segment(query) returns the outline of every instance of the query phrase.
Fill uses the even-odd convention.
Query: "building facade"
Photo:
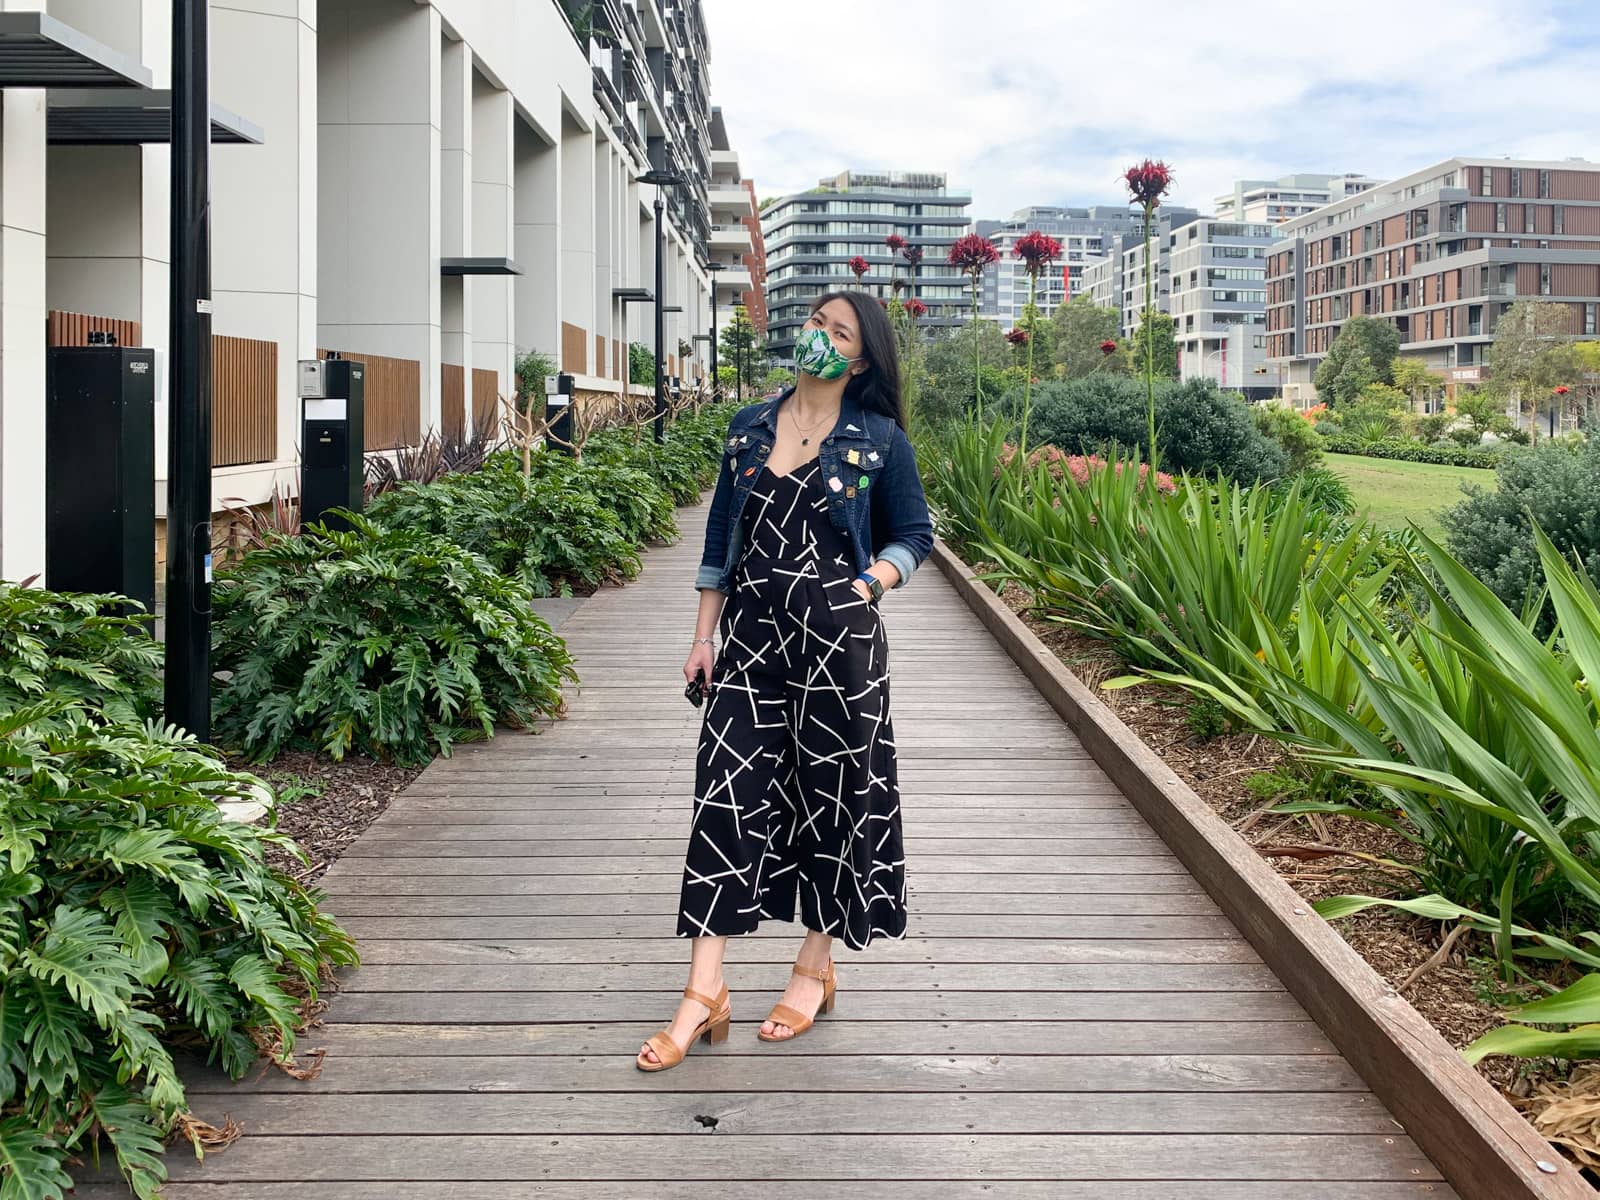
[[[1314,398],[1313,375],[1347,318],[1364,314],[1391,323],[1399,332],[1401,354],[1419,359],[1454,385],[1478,382],[1498,318],[1519,298],[1531,297],[1564,308],[1567,332],[1576,337],[1595,335],[1600,304],[1600,165],[1579,160],[1549,161],[1455,158],[1434,165],[1284,225],[1267,260],[1267,335],[1269,356],[1282,370],[1285,395],[1307,404]]]
[[[1335,174],[1290,174],[1275,180],[1240,180],[1235,182],[1233,190],[1216,198],[1215,214],[1218,220],[1257,224],[1277,224],[1306,215],[1325,205],[1338,202],[1377,186],[1381,181],[1359,173]]]
[[[1180,380],[1207,379],[1254,400],[1278,394],[1278,368],[1267,361],[1265,319],[1266,258],[1276,238],[1273,225],[1199,218],[1167,233],[1165,269],[1169,287],[1167,311],[1173,316]]]
[[[859,255],[871,265],[861,285],[887,298],[892,274],[910,283],[901,296],[922,299],[930,311],[919,323],[925,328],[956,327],[970,314],[970,291],[966,277],[947,264],[948,249],[967,227],[970,193],[949,190],[945,175],[937,173],[847,171],[819,182],[818,188],[772,200],[760,216],[767,266],[768,349],[775,360],[791,366],[795,339],[807,318],[811,299],[827,290],[857,286],[848,262]],[[884,242],[892,234],[924,250],[924,259],[914,272]]]
[[[1105,239],[1106,258],[1085,263],[1082,274],[1082,289],[1096,305],[1118,309],[1123,336],[1131,336],[1140,322],[1145,302],[1144,266],[1145,246],[1142,213],[1135,213],[1132,231]],[[1199,218],[1198,212],[1191,208],[1163,205],[1156,210],[1156,223],[1151,238],[1153,307],[1160,312],[1170,312],[1171,278],[1170,258],[1171,234]]]
[[[1142,214],[1127,207],[1103,206],[1083,208],[1036,206],[1019,210],[1008,220],[976,222],[974,232],[989,239],[1001,254],[1001,260],[983,274],[980,295],[980,315],[1010,330],[1021,316],[1029,300],[1030,282],[1025,264],[1014,253],[1017,240],[1036,230],[1057,239],[1062,245],[1063,255],[1038,282],[1037,307],[1046,318],[1067,300],[1085,290],[1084,271],[1087,265],[1105,256],[1110,248],[1142,227]]]
[[[401,445],[427,431],[495,424],[499,397],[513,395],[518,354],[541,350],[574,376],[580,393],[624,393],[630,341],[653,342],[652,301],[665,304],[667,372],[691,381],[709,368],[710,272],[713,253],[750,254],[743,244],[713,249],[712,226],[751,217],[753,196],[733,157],[713,162],[707,35],[698,0],[519,0],[320,0],[318,4],[211,0],[211,83],[215,103],[212,169],[212,333],[248,346],[255,377],[215,376],[212,495],[258,503],[276,484],[294,490],[300,437],[295,363],[329,350],[383,365],[384,389],[368,370],[368,449]],[[56,328],[114,327],[157,351],[157,512],[165,509],[169,155],[164,121],[134,121],[169,85],[170,0],[7,0],[5,16],[36,9],[72,28],[71,44],[126,67],[132,86],[104,89],[100,103],[127,104],[110,115],[67,92],[19,86],[14,72],[0,95],[0,174],[5,186],[0,369],[0,578],[27,578],[43,560],[44,360]],[[649,168],[671,168],[682,182],[666,188],[664,294],[654,298],[656,189],[637,180]]]
[[[719,314],[731,314],[735,306],[744,306],[758,336],[765,333],[767,318],[764,289],[765,273],[764,241],[761,232],[753,181],[741,175],[737,151],[731,147],[720,107],[712,112],[711,137],[712,182],[709,197],[712,223],[709,239],[709,266],[716,283],[716,307]]]

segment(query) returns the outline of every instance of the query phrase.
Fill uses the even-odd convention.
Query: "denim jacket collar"
[[[864,415],[856,399],[847,390],[841,400],[840,413],[830,436],[846,438],[867,438],[869,434]],[[783,390],[779,395],[762,404],[751,419],[751,424],[765,427],[775,440],[777,434],[777,424],[779,408],[797,389],[792,385]]]

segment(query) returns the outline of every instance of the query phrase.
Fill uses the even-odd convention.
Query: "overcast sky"
[[[1600,88],[1596,84],[1600,0],[1362,0],[1202,3],[1197,0],[1031,0],[704,0],[711,46],[712,102],[721,107],[742,168],[762,197],[802,190],[846,168],[944,171],[952,188],[973,192],[972,217],[1000,217],[1028,204],[1124,203],[1120,169],[1145,155],[1167,159],[1176,176],[1171,202],[1208,210],[1234,179],[1302,172],[1364,171],[1388,179],[1456,154],[1600,160]]]

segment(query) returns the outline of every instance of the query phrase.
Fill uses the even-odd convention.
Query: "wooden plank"
[[[682,861],[687,844],[687,835],[641,838],[497,840],[490,838],[455,840],[391,833],[375,827],[371,837],[363,838],[346,852],[346,858],[388,858],[393,856],[432,857],[436,860],[455,858],[507,858],[545,861],[624,855],[644,860],[653,858]],[[1014,860],[1031,854],[1065,856],[1077,845],[1097,856],[1149,857],[1164,850],[1164,845],[1153,833],[1142,837],[1071,838],[1042,836],[1038,838],[958,837],[938,838],[917,836],[908,826],[902,841],[908,858],[965,855],[970,861],[986,857],[1001,857]]]
[[[904,992],[875,992],[853,989],[846,1010],[842,993],[839,1012],[848,1012],[851,1019],[887,1021],[916,1020],[1115,1020],[1160,1021],[1254,1020],[1263,1022],[1305,1019],[1303,1008],[1284,992],[1231,993],[1227,992],[1156,993],[1084,992],[1066,994],[1035,992],[931,992],[912,1004]],[[359,993],[339,995],[334,1013],[344,1023],[390,1023],[457,1024],[619,1020],[636,1021],[643,1037],[669,1017],[681,991],[680,987],[654,992],[569,992],[556,994],[480,993]],[[780,1086],[782,1081],[768,1078],[768,1085]]]
[[[487,872],[473,876],[350,875],[332,868],[319,882],[319,888],[331,895],[367,895],[514,896],[643,893],[677,894],[682,878],[668,873],[647,875],[606,873],[562,876],[491,874]],[[1020,890],[1048,895],[1204,895],[1200,885],[1188,875],[1135,875],[1119,874],[1043,875],[1016,872],[988,875],[918,872],[908,883],[909,891],[1010,895]]]
[[[782,1066],[783,1087],[792,1091],[1128,1093],[1159,1092],[1365,1092],[1365,1086],[1342,1058],[1326,1055],[984,1055],[935,1053],[920,1055],[826,1054],[813,1045],[808,1053],[787,1053]],[[327,1065],[317,1081],[319,1094],[415,1093],[421,1080],[431,1092],[563,1093],[630,1092],[652,1085],[678,1091],[684,1083],[642,1078],[629,1054],[594,1056],[431,1056],[412,1053],[405,1056],[352,1056]],[[770,1089],[775,1071],[767,1056],[698,1055],[693,1074],[695,1090],[743,1091]],[[251,1091],[301,1093],[305,1083],[274,1070],[247,1085]],[[191,1097],[235,1088],[225,1077],[200,1075],[188,1089]],[[636,1029],[641,1042],[651,1029]]]
[[[854,1020],[829,1023],[827,1050],[831,1053],[925,1054],[936,1051],[976,1054],[1252,1054],[1336,1055],[1325,1034],[1310,1021],[1269,1022],[995,1021],[941,1022],[924,1021],[880,1022]],[[335,1059],[376,1055],[462,1056],[631,1054],[642,1040],[638,1022],[575,1022],[520,1025],[331,1025],[317,1029],[311,1041]],[[753,1018],[737,1020],[727,1042],[714,1046],[700,1044],[695,1055],[804,1053],[805,1041],[763,1044],[753,1035],[761,1022]],[[1101,1128],[1159,1130],[1164,1127],[1118,1123]],[[1307,1131],[1284,1113],[1279,1128]],[[596,1125],[590,1132],[621,1130]]]
[[[1237,934],[1222,916],[1061,917],[1028,915],[1012,917],[983,914],[912,914],[910,937],[947,936],[1005,938],[1103,938],[1115,940],[1146,938],[1232,938]],[[495,939],[542,938],[645,937],[670,935],[672,926],[658,918],[604,915],[595,917],[409,918],[349,917],[342,924],[357,938],[428,939],[481,937]],[[752,937],[795,938],[800,926],[780,921],[766,921]]]
[[[1438,1173],[1406,1139],[1369,1135],[1144,1135],[1038,1134],[992,1136],[903,1134],[873,1139],[869,1149],[858,1135],[771,1136],[739,1141],[737,1171],[754,1178],[805,1178],[814,1182],[891,1178],[928,1180],[1093,1179],[1286,1179],[1301,1175],[1357,1181],[1433,1179]],[[651,1187],[662,1177],[680,1178],[704,1163],[704,1140],[684,1135],[592,1136],[477,1136],[365,1138],[343,1141],[333,1153],[326,1138],[245,1138],[207,1162],[207,1180],[280,1180],[289,1162],[298,1178],[310,1181],[388,1180],[398,1178],[456,1183],[485,1180],[632,1180]]]
[[[1054,1179],[1049,1181],[1008,1181],[1002,1194],[993,1182],[940,1180],[936,1191],[941,1200],[992,1200],[1002,1195],[1008,1200],[1285,1200],[1282,1182],[1148,1180],[1129,1183],[1099,1180],[1080,1182]],[[529,1200],[527,1182],[476,1181],[462,1189],[442,1192],[439,1184],[389,1180],[370,1182],[342,1180],[331,1183],[307,1182],[291,1183],[255,1182],[230,1188],[226,1196],[240,1200],[441,1200],[446,1197],[475,1200]],[[1337,1182],[1295,1181],[1293,1200],[1454,1200],[1456,1194],[1444,1184],[1408,1182]],[[537,1194],[540,1200],[639,1200],[638,1184],[624,1181],[540,1181]],[[709,1158],[706,1167],[688,1177],[651,1182],[648,1193],[653,1200],[708,1200],[726,1181]],[[739,1200],[815,1200],[819,1185],[810,1178],[798,1181],[741,1180]],[[928,1200],[928,1184],[923,1181],[874,1180],[870,1194],[876,1200]],[[165,1186],[163,1200],[217,1200],[217,1184],[179,1182]],[[128,1200],[129,1192],[120,1185],[90,1184],[73,1191],[73,1200]]]
[[[487,856],[458,858],[403,856],[383,857],[347,856],[334,865],[343,874],[401,876],[494,873],[599,874],[630,872],[681,874],[684,865],[682,853],[646,858],[639,856],[544,857],[535,860]],[[960,873],[1001,873],[1028,870],[1038,873],[1101,874],[1125,870],[1138,873],[1186,874],[1185,868],[1175,857],[1158,855],[1102,855],[1004,856],[928,855],[920,856],[916,869]]]
[[[679,891],[675,888],[648,893],[529,896],[472,895],[462,896],[384,896],[350,895],[336,897],[323,907],[342,918],[366,916],[409,917],[526,917],[559,915],[590,916],[634,915],[671,916],[677,913]],[[910,907],[920,913],[979,913],[1028,915],[1217,915],[1218,911],[1208,896],[1178,894],[1137,895],[1115,894],[1018,895],[1007,893],[923,893],[911,888]],[[923,936],[915,940],[922,947],[938,944]],[[1032,942],[1040,950],[1060,942]],[[884,952],[894,952],[894,945],[885,943]]]
[[[939,540],[931,556],[963,598],[1083,741],[1086,748],[1185,862],[1339,1046],[1418,1143],[1446,1168],[1451,1182],[1468,1200],[1510,1200],[1514,1197],[1585,1197],[1594,1189],[1411,1007],[1149,748],[1049,652],[1031,631]]]

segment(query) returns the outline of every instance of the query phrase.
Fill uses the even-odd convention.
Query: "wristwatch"
[[[877,602],[882,596],[884,589],[882,581],[868,572],[862,572],[856,577],[866,583],[869,590],[872,602]]]

